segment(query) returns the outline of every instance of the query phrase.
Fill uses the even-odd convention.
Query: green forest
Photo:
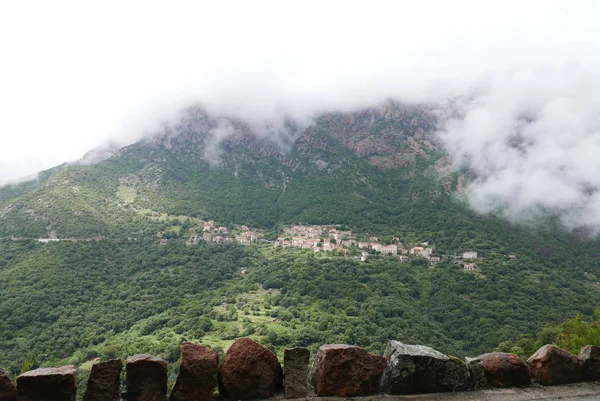
[[[585,279],[541,266],[529,265],[527,269],[520,268],[522,262],[506,260],[490,261],[482,271],[466,272],[457,264],[448,261],[431,268],[423,261],[400,262],[392,257],[374,256],[365,263],[345,256],[294,249],[275,249],[271,246],[199,243],[191,246],[179,239],[160,247],[156,241],[128,241],[108,240],[48,243],[4,240],[0,244],[0,283],[5,290],[0,294],[0,308],[3,318],[0,324],[0,364],[16,375],[35,366],[55,366],[68,363],[83,366],[95,358],[125,357],[136,353],[151,352],[175,363],[179,357],[179,344],[183,341],[197,341],[211,346],[222,353],[233,340],[242,336],[255,338],[281,355],[284,347],[306,346],[314,350],[324,343],[348,343],[362,346],[381,354],[388,339],[429,345],[443,352],[458,356],[473,355],[492,350],[506,340],[535,335],[544,324],[560,322],[598,303],[597,291]]]

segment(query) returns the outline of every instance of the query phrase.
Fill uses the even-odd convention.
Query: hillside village
[[[405,246],[398,237],[394,237],[389,244],[381,244],[376,236],[369,237],[368,241],[360,241],[349,231],[340,230],[336,227],[315,225],[310,226],[296,225],[286,229],[283,236],[278,237],[274,243],[274,247],[311,249],[315,252],[325,252],[338,251],[345,254],[350,250],[356,248],[361,249],[360,259],[364,262],[373,254],[379,254],[398,258],[401,261],[408,261],[412,257],[418,257],[425,258],[432,266],[441,261],[448,258],[444,255],[434,255],[434,247],[427,242],[411,246]],[[477,251],[463,252],[462,257],[455,258],[456,261],[469,261],[463,265],[465,270],[476,270]]]
[[[239,226],[240,234],[230,235],[228,228],[223,226],[215,226],[214,220],[209,220],[204,226],[202,230],[202,234],[197,234],[191,237],[190,241],[193,243],[197,243],[200,239],[209,242],[221,243],[234,241],[244,245],[249,245],[257,242],[264,241],[264,234],[250,230],[246,225]]]
[[[431,267],[448,257],[444,255],[436,255],[434,247],[428,242],[410,245],[405,245],[397,236],[387,243],[383,243],[375,236],[359,240],[351,231],[341,229],[337,226],[309,225],[296,225],[286,228],[283,234],[273,241],[266,240],[263,233],[251,230],[246,226],[236,226],[234,231],[238,234],[232,234],[227,227],[215,225],[214,220],[205,222],[201,234],[197,233],[190,238],[191,243],[202,241],[218,243],[235,242],[244,245],[250,245],[256,243],[272,243],[275,248],[294,248],[309,249],[315,252],[336,252],[355,255],[357,250],[361,261],[366,262],[372,255],[382,255],[390,257],[394,257],[403,262],[409,261],[413,258],[425,258]],[[452,259],[458,263],[463,263],[464,270],[477,270],[478,255],[477,251],[468,251]],[[168,240],[161,238],[161,244],[166,244]],[[511,260],[517,257],[510,255]]]
[[[400,261],[405,261],[409,259],[409,255],[425,257],[432,264],[439,262],[441,258],[437,256],[433,256],[433,249],[427,242],[410,248],[404,247],[399,238],[394,237],[391,244],[381,244],[376,236],[369,237],[368,241],[360,241],[352,235],[352,231],[343,231],[335,227],[321,226],[317,225],[309,226],[296,225],[286,229],[283,236],[278,237],[274,244],[275,247],[280,247],[285,248],[294,247],[306,249],[311,249],[315,252],[329,252],[337,250],[342,253],[346,253],[350,249],[357,248],[361,250],[361,260],[366,261],[371,253],[377,253],[390,256],[396,256]]]

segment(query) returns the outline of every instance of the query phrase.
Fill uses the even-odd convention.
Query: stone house
[[[469,252],[464,252],[462,256],[463,259],[477,259],[478,255],[477,252],[473,251],[467,251]]]
[[[420,246],[413,246],[409,251],[410,254],[415,255],[420,255],[420,253],[424,248]]]
[[[383,247],[381,244],[377,243],[370,243],[369,246],[369,248],[374,250],[378,252],[381,252]]]
[[[476,270],[476,264],[474,263],[464,263],[464,270],[468,270],[471,271]]]
[[[342,240],[341,242],[341,245],[345,247],[356,246],[358,244],[356,240],[350,239],[346,240]]]
[[[411,248],[409,252],[411,254],[421,256],[425,258],[429,258],[433,252],[433,248],[429,247],[428,248],[424,248],[420,246],[416,246],[412,248]]]
[[[398,249],[397,245],[393,244],[389,245],[387,245],[382,247],[381,249],[381,253],[389,255],[397,255],[398,251]]]
[[[419,252],[420,256],[421,256],[425,258],[429,258],[432,254],[433,253],[433,249],[432,247],[428,247],[423,249]]]
[[[335,244],[330,243],[328,242],[323,244],[323,250],[326,251],[332,251],[337,248],[336,247]]]

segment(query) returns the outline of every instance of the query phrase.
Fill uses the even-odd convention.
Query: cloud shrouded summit
[[[321,111],[346,110],[373,105],[390,98],[412,103],[427,102],[452,106],[457,117],[440,126],[440,134],[457,168],[469,168],[476,176],[467,193],[470,204],[478,211],[498,213],[515,221],[549,210],[560,213],[564,226],[600,228],[599,181],[595,176],[598,169],[600,82],[600,4],[590,1],[477,2],[473,1],[375,2],[356,4],[345,2],[251,2],[219,4],[138,2],[90,4],[64,1],[40,2],[32,9],[32,4],[2,4],[0,11],[0,43],[5,61],[0,68],[0,169],[0,183],[67,161],[81,158],[87,151],[111,141],[126,145],[155,130],[158,123],[174,118],[181,108],[200,103],[211,113],[232,115],[261,125],[278,126],[287,116],[306,123]]]
[[[570,229],[586,227],[597,233],[600,228],[600,156],[600,109],[596,106],[600,100],[600,84],[593,81],[593,73],[580,66],[566,66],[562,69],[519,72],[496,77],[483,92],[463,105],[464,116],[447,121],[440,133],[447,149],[454,159],[455,167],[468,169],[476,176],[466,192],[471,206],[484,213],[493,212],[514,221],[531,220],[541,213],[558,214],[564,226]]]

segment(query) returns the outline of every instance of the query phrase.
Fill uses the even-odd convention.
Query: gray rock
[[[58,368],[45,368],[32,370],[24,373],[17,378],[17,397],[19,401],[75,401],[77,385],[76,380],[76,371],[74,366],[66,366]]]
[[[310,356],[310,352],[307,348],[297,347],[299,348],[285,349],[284,354],[284,388],[285,398],[302,398],[307,397],[308,393],[307,377],[308,371],[308,367]]]
[[[470,386],[470,376],[466,365],[461,361],[455,358],[449,357],[429,347],[418,345],[409,345],[393,340],[388,342],[384,356],[387,360],[387,366],[382,376],[381,387],[384,392],[392,394],[409,394],[467,390]]]
[[[480,358],[470,358],[466,357],[465,360],[471,379],[471,385],[472,389],[476,390],[489,387],[489,382],[486,375],[482,364]]]
[[[1,368],[0,369],[0,401],[16,401],[17,394],[15,385],[10,376],[8,372]]]
[[[596,380],[600,379],[600,347],[591,345],[585,345],[582,349],[578,357],[583,361],[584,375],[584,380]]]

